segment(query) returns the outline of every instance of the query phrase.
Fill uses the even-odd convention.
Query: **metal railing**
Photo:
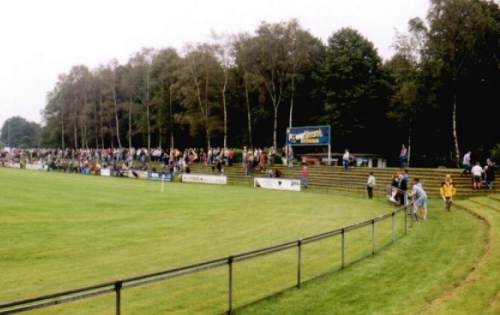
[[[391,218],[391,242],[396,241],[396,216],[399,212],[404,214],[404,235],[408,229],[407,208],[411,207],[410,203],[393,211],[367,220],[308,237],[255,250],[184,266],[99,284],[37,297],[0,304],[0,315],[14,314],[79,300],[85,299],[111,293],[115,293],[115,315],[122,315],[122,290],[154,283],[160,282],[219,267],[227,266],[228,281],[227,286],[227,313],[230,314],[234,308],[233,294],[234,264],[243,261],[266,255],[284,251],[293,248],[297,248],[296,288],[300,288],[302,282],[302,262],[303,256],[302,249],[305,245],[313,243],[340,235],[340,269],[344,269],[346,265],[345,240],[345,235],[350,232],[371,225],[371,255],[375,254],[377,248],[375,231],[376,223]]]

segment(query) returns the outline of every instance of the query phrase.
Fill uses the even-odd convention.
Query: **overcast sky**
[[[424,17],[429,5],[428,0],[244,0],[182,0],[178,1],[128,0],[31,0],[6,0],[0,3],[0,128],[6,118],[18,115],[37,122],[41,121],[40,112],[45,105],[47,92],[52,89],[59,74],[68,71],[72,65],[83,64],[93,67],[117,57],[120,62],[126,62],[129,56],[144,46],[159,48],[170,46],[181,48],[188,42],[197,42],[209,39],[212,30],[218,33],[231,33],[255,30],[261,21],[277,22],[296,17],[304,27],[324,41],[335,31],[342,27],[350,26],[358,30],[375,44],[381,56],[387,60],[392,54],[391,44],[395,35],[395,30],[406,31],[408,19],[417,16]]]

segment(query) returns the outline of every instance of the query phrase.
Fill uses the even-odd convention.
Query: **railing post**
[[[116,299],[116,315],[120,315],[121,313],[121,294],[122,282],[120,281],[116,281],[114,287],[115,287]]]
[[[226,313],[231,314],[232,314],[233,294],[233,256],[229,256],[228,259],[228,312]]]
[[[341,232],[341,269],[344,269],[345,265],[345,229],[343,228]]]
[[[300,288],[301,282],[301,269],[302,245],[302,241],[300,238],[297,242],[298,249],[298,253],[297,270],[297,288]]]
[[[376,254],[375,253],[375,221],[373,218],[372,223],[372,255]]]
[[[395,239],[395,218],[396,212],[394,212],[396,211],[392,212],[392,240],[394,243]]]

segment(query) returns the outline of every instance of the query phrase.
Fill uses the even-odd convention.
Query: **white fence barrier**
[[[298,179],[288,179],[276,178],[254,177],[254,187],[261,188],[278,190],[301,191],[301,181]]]
[[[182,174],[182,182],[202,183],[211,184],[227,184],[227,176],[223,175],[216,175],[196,174]]]
[[[100,170],[100,175],[103,176],[111,176],[111,169],[107,168],[104,168]]]

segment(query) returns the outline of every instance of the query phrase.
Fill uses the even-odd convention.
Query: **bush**
[[[500,160],[500,143],[497,143],[490,151],[490,158],[494,161],[499,162]]]

